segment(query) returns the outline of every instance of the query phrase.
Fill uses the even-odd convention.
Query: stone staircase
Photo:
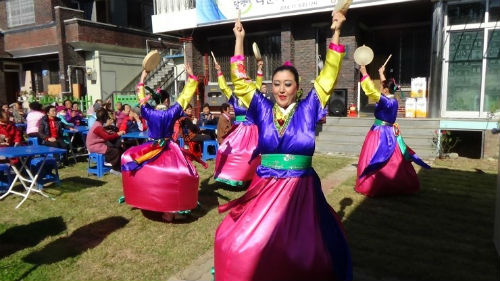
[[[355,156],[359,155],[366,135],[374,121],[374,117],[358,118],[332,117],[327,117],[326,123],[317,125],[316,152],[329,153],[350,155]],[[396,123],[399,123],[405,141],[422,159],[431,159],[436,157],[436,149],[432,142],[435,135],[435,130],[439,129],[440,119],[412,119],[398,118]]]
[[[176,67],[172,64],[165,64],[155,72],[147,79],[145,84],[153,89],[155,89],[161,86],[163,86],[167,85],[172,82],[170,81],[174,75],[174,67]]]

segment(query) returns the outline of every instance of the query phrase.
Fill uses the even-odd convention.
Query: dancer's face
[[[287,70],[283,70],[276,73],[273,77],[273,82],[272,91],[277,104],[282,108],[286,108],[296,100],[297,91],[298,87],[297,83],[295,82],[295,78],[293,73]]]

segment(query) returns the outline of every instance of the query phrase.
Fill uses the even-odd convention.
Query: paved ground
[[[190,281],[206,281],[213,280],[213,276],[211,274],[211,269],[214,263],[213,256],[213,248],[202,255],[183,270],[177,273],[168,280],[171,281],[177,281],[181,280]],[[356,174],[356,167],[354,163],[328,175],[322,181],[322,188],[325,195],[329,194],[333,189],[335,187]],[[368,278],[358,279],[361,280],[375,280]]]

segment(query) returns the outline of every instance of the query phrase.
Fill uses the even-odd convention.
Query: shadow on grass
[[[102,186],[107,183],[106,182],[101,180],[93,179],[88,177],[84,177],[75,176],[71,177],[68,177],[61,180],[61,184],[60,189],[61,193],[67,193],[78,192],[82,190],[87,188],[98,187]],[[55,186],[54,186],[56,188],[60,188]]]
[[[130,221],[120,216],[114,216],[91,223],[76,230],[68,237],[61,238],[54,241],[45,246],[43,249],[31,253],[23,258],[23,261],[36,265],[20,276],[17,280],[21,280],[26,277],[39,266],[45,264],[50,264],[62,261],[68,258],[74,257],[79,255],[85,251],[93,248],[97,246],[110,234],[123,227]]]
[[[376,278],[396,278],[400,280],[499,280],[498,261],[492,240],[494,207],[496,195],[496,175],[439,168],[428,170],[421,170],[419,176],[422,190],[415,195],[372,198],[367,198],[344,220],[344,224],[352,254],[355,271],[355,279],[365,279],[362,275],[367,274]]]
[[[28,225],[15,226],[8,229],[0,235],[0,259],[1,259],[26,248],[35,246],[47,237],[57,235],[65,230],[66,230],[66,225],[61,216],[49,218],[27,224]]]

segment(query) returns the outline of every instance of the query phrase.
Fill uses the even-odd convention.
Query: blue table
[[[198,127],[202,130],[216,130],[217,126],[218,125],[206,125]]]
[[[74,160],[76,164],[77,162],[77,156],[87,156],[88,154],[89,153],[85,153],[76,155],[73,150],[73,143],[75,136],[79,134],[83,142],[85,145],[86,139],[82,136],[88,134],[89,128],[86,126],[76,126],[72,128],[74,129],[73,130],[69,129],[64,129],[64,133],[71,135],[69,146],[69,150],[71,154],[71,156]]]
[[[142,132],[135,132],[127,133],[121,136],[121,138],[127,139],[125,138],[134,139],[147,139],[149,138],[148,133],[148,131],[144,131]]]
[[[65,149],[56,148],[42,145],[36,146],[28,146],[6,147],[0,147],[0,156],[8,158],[19,158],[21,165],[20,170],[15,166],[10,165],[16,175],[7,192],[0,197],[0,200],[4,198],[11,193],[23,197],[23,199],[16,207],[16,208],[20,207],[32,192],[38,193],[48,198],[55,200],[36,188],[36,183],[40,173],[42,170],[46,160],[49,155],[58,155],[66,153]],[[32,174],[27,164],[29,158],[36,156],[43,157],[43,161],[35,175]],[[26,191],[25,193],[13,191],[13,188],[18,180],[24,187]],[[23,172],[27,172],[28,178],[22,175]]]

